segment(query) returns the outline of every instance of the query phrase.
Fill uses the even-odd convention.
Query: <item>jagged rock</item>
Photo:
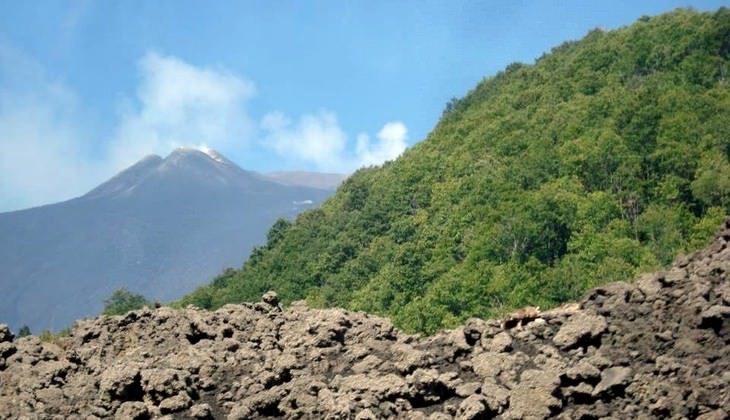
[[[478,382],[469,382],[457,386],[454,391],[456,395],[460,397],[465,398],[480,391],[482,385]]]
[[[395,366],[401,373],[408,373],[419,367],[427,366],[430,362],[428,353],[418,350],[407,344],[397,344],[392,347],[392,351],[394,352],[395,362]]]
[[[355,416],[355,420],[377,420],[377,416],[369,409],[365,409],[361,411]]]
[[[593,365],[585,361],[580,361],[575,365],[568,369],[565,374],[566,377],[573,381],[590,381],[601,376],[601,371]]]
[[[589,384],[584,382],[582,382],[574,386],[569,386],[562,388],[563,395],[567,397],[572,397],[573,400],[581,399],[584,400],[592,396],[594,387]]]
[[[481,385],[481,394],[485,396],[485,400],[484,401],[489,411],[494,414],[500,414],[509,401],[509,390],[497,384],[492,379],[488,379]]]
[[[722,299],[724,304],[726,305],[730,305],[730,284],[724,284],[717,288],[717,293],[719,294]]]
[[[124,401],[137,400],[142,400],[139,369],[133,366],[115,365],[101,373],[100,386],[100,391],[104,394],[108,395],[111,399],[116,399]]]
[[[160,410],[162,414],[174,413],[186,409],[191,405],[192,401],[186,392],[182,392],[174,396],[167,398],[161,401],[159,405]]]
[[[579,303],[539,313],[539,317],[504,331],[501,320],[469,320],[466,326],[431,337],[410,336],[393,328],[391,321],[366,314],[334,309],[312,309],[300,302],[281,312],[271,295],[254,304],[227,305],[214,312],[164,307],[131,312],[125,315],[79,321],[67,341],[43,342],[34,336],[12,340],[7,329],[0,328],[0,418],[188,418],[402,418],[425,419],[483,418],[699,418],[708,420],[727,417],[730,407],[730,358],[726,357],[730,333],[728,326],[728,273],[724,268],[730,261],[730,253],[723,238],[722,243],[686,257],[679,266],[659,274],[641,276],[636,283],[615,283],[593,290]]]
[[[599,353],[597,353],[583,359],[588,363],[600,370],[613,366],[613,362]]]
[[[614,367],[604,370],[601,374],[601,381],[596,385],[592,395],[597,396],[609,391],[614,391],[618,388],[625,388],[630,380],[632,372],[631,368],[627,367]]]
[[[686,277],[687,273],[685,269],[677,268],[669,272],[661,273],[657,276],[657,280],[665,287],[673,286],[674,285],[681,280]]]
[[[484,397],[480,395],[471,395],[460,403],[457,413],[456,418],[460,420],[471,420],[481,418],[487,411]]]
[[[278,306],[279,304],[279,299],[277,293],[273,291],[268,291],[262,296],[262,300],[263,302],[272,306]]]
[[[380,366],[383,362],[381,359],[374,355],[367,355],[362,361],[358,362],[352,366],[352,371],[356,373],[364,373],[376,370],[378,366]]]
[[[12,342],[0,342],[0,358],[7,358],[11,356],[16,352],[17,348]]]
[[[563,325],[553,339],[553,343],[559,347],[565,349],[569,349],[579,344],[580,341],[586,339],[590,340],[602,334],[607,328],[607,324],[605,318],[599,315],[586,314],[581,312],[572,316],[567,323]]]
[[[725,420],[729,417],[728,412],[722,409],[718,409],[713,411],[702,414],[697,417],[696,420]]]
[[[410,385],[415,385],[424,387],[431,386],[439,382],[441,378],[437,369],[426,369],[418,368],[411,374],[406,377],[406,382]]]
[[[465,336],[465,339],[469,345],[473,345],[480,342],[483,332],[487,326],[485,321],[477,318],[471,318],[465,322],[463,331]]]
[[[186,372],[178,369],[162,368],[154,368],[150,369],[141,370],[142,388],[146,396],[156,402],[159,402],[164,399],[176,395],[180,392],[185,390],[186,386],[186,378],[190,375]]]
[[[279,403],[287,392],[282,389],[269,389],[257,393],[249,397],[238,403],[234,409],[230,413],[229,418],[242,419],[251,417],[256,413],[264,413],[270,410],[275,410]]]
[[[700,315],[700,322],[699,326],[705,328],[718,326],[722,324],[724,320],[730,318],[730,306],[725,306],[715,305],[703,311]]]
[[[553,372],[530,369],[523,372],[521,375],[519,384],[510,391],[509,409],[505,414],[506,418],[513,419],[542,419],[546,418],[556,409],[561,408],[562,402],[553,395],[560,383],[557,375]]]
[[[145,420],[150,418],[150,414],[149,410],[145,404],[141,402],[137,401],[129,401],[121,404],[121,405],[117,410],[115,414],[115,419],[122,420]]]
[[[504,353],[485,353],[477,354],[472,360],[472,367],[474,372],[479,376],[483,378],[498,378],[506,384],[511,385],[517,377],[518,373],[529,360],[528,356],[520,352],[510,354]]]
[[[229,420],[244,420],[252,418],[254,411],[250,406],[243,404],[235,405],[226,418]]]
[[[6,324],[0,324],[0,343],[13,341],[14,337],[14,335]]]
[[[505,352],[511,350],[512,342],[513,342],[512,338],[508,332],[501,332],[493,337],[491,340],[485,340],[482,345],[486,351],[491,352]]]
[[[361,374],[349,376],[342,379],[339,383],[339,387],[342,391],[349,392],[353,392],[368,393],[372,394],[378,398],[386,399],[405,394],[407,390],[406,381],[400,376],[393,374],[389,374],[382,376],[372,376]]]
[[[349,415],[351,408],[351,401],[341,398],[328,389],[321,389],[318,394],[317,405],[321,407],[323,411],[334,417],[343,417]]]
[[[204,403],[202,404],[196,404],[190,408],[190,416],[197,419],[208,419],[212,417],[212,412],[209,404]]]

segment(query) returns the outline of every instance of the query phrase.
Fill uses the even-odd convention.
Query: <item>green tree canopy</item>
[[[26,325],[24,325],[20,327],[18,331],[17,337],[21,338],[22,337],[30,336],[31,335],[31,331],[29,327]]]
[[[146,299],[143,295],[130,292],[130,291],[124,288],[122,288],[117,290],[108,298],[104,300],[104,309],[102,313],[105,315],[121,315],[133,310],[141,309],[145,306],[151,306],[154,304]]]
[[[270,232],[268,245],[258,248],[241,269],[226,273],[180,301],[214,309],[226,303],[258,300],[266,290],[276,290],[285,303],[306,297],[311,304],[365,310],[392,317],[396,325],[414,331],[429,332],[453,326],[471,316],[490,317],[528,304],[546,308],[579,297],[586,289],[611,281],[629,279],[640,271],[651,271],[669,263],[676,254],[702,247],[730,209],[730,91],[727,78],[730,73],[730,9],[723,8],[711,14],[682,9],[657,17],[643,18],[631,26],[612,31],[592,30],[583,40],[561,44],[532,64],[513,64],[495,76],[485,79],[463,98],[450,100],[439,122],[426,139],[385,165],[356,171],[321,208],[302,213],[293,224],[278,222]]]

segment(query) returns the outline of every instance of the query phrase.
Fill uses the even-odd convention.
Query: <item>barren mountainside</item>
[[[337,309],[311,309],[301,301],[282,311],[274,294],[268,292],[260,303],[227,305],[214,312],[195,309],[143,309],[123,315],[77,322],[69,337],[44,342],[33,336],[15,340],[6,326],[0,326],[0,418],[119,419],[173,418],[341,418],[482,419],[565,418],[596,419],[657,418],[719,420],[730,416],[730,281],[730,218],[709,247],[688,256],[680,256],[669,271],[642,275],[633,283],[612,283],[589,291],[580,302],[544,312],[529,307],[501,320],[470,319],[464,326],[426,338],[402,333],[384,318]]]
[[[180,148],[164,158],[154,155],[148,156],[81,197],[64,202],[30,209],[0,214],[0,320],[16,329],[25,324],[36,332],[48,329],[55,331],[68,327],[78,318],[100,314],[104,300],[118,288],[126,288],[150,298],[164,301],[178,298],[227,268],[240,266],[253,247],[265,241],[267,228],[279,218],[292,218],[302,210],[317,205],[332,192],[308,187],[282,185],[254,172],[246,171],[216,152]]]

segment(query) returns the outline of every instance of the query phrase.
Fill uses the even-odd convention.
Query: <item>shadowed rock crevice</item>
[[[188,342],[193,345],[199,342],[204,339],[211,340],[216,338],[216,334],[211,334],[205,331],[201,331],[196,324],[192,324],[189,332],[185,336]]]

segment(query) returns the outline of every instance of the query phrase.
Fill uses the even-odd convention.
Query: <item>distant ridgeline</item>
[[[534,65],[514,64],[482,82],[464,98],[452,100],[430,136],[394,162],[354,173],[320,209],[306,211],[292,223],[280,221],[268,233],[268,244],[256,249],[241,270],[229,270],[177,303],[212,308],[231,302],[255,301],[268,289],[276,290],[285,302],[305,298],[317,306],[337,306],[391,316],[397,325],[411,331],[429,332],[452,326],[471,316],[490,317],[526,305],[548,307],[577,298],[587,289],[606,282],[632,278],[637,272],[654,270],[669,263],[677,253],[696,249],[707,243],[730,208],[730,10],[725,8],[713,13],[679,10],[653,18],[645,17],[628,27],[608,32],[593,29],[582,41],[565,43],[538,59]]]

